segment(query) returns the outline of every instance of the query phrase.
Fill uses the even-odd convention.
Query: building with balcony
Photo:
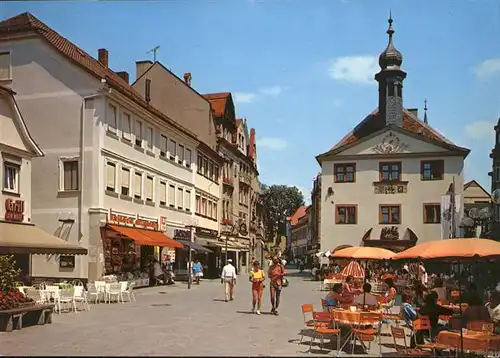
[[[194,240],[199,245],[209,247],[211,252],[200,252],[198,257],[206,269],[205,273],[211,277],[218,276],[223,265],[221,260],[220,219],[222,210],[221,205],[221,172],[223,159],[217,151],[217,139],[213,114],[210,102],[192,87],[192,73],[185,73],[182,80],[159,62],[139,61],[136,65],[136,80],[131,86],[145,98],[149,96],[150,104],[159,109],[177,123],[185,127],[196,135],[199,143],[196,149],[196,161],[193,165],[194,169],[195,200],[194,207],[196,219],[196,226]],[[172,231],[167,231],[168,234],[177,239],[185,239],[189,237],[189,231],[184,228],[176,228]],[[183,250],[184,255],[178,255],[179,270],[186,267],[187,251]],[[149,82],[149,89],[146,94],[147,84]],[[183,149],[178,149],[180,156]],[[170,142],[165,144],[170,146]]]
[[[250,257],[261,257],[261,237],[263,237],[262,202],[260,196],[260,184],[258,180],[256,138],[255,129],[248,128],[246,119],[236,119],[234,103],[230,92],[204,94],[212,105],[218,139],[218,151],[224,158],[224,163],[222,167],[222,223],[224,227],[223,232],[227,233],[234,230],[230,238],[228,248],[228,256],[233,259],[239,272],[247,272],[249,267],[248,263]]]
[[[329,150],[317,157],[321,170],[321,251],[331,251],[342,245],[360,245],[379,246],[400,250],[419,242],[445,237],[443,228],[449,228],[451,203],[443,199],[454,182],[455,195],[462,198],[464,181],[464,161],[470,150],[457,146],[429,125],[426,110],[421,120],[416,109],[406,109],[403,105],[403,82],[407,74],[401,68],[403,60],[402,54],[395,48],[393,41],[394,32],[391,17],[388,31],[389,39],[387,47],[379,57],[380,72],[375,75],[378,86],[379,102],[377,108],[365,118],[349,133]],[[455,217],[459,217],[463,211],[463,203],[458,199],[455,206],[456,212]]]
[[[88,256],[77,256],[73,266],[62,265],[60,256],[34,256],[31,265],[39,278],[97,279],[104,274],[120,271],[126,263],[120,259],[119,253],[147,258],[160,256],[158,247],[165,247],[171,256],[173,247],[183,246],[163,234],[184,229],[184,223],[195,216],[195,185],[197,156],[200,143],[195,134],[151,105],[149,96],[144,97],[128,83],[128,75],[123,72],[115,72],[109,67],[107,50],[99,49],[97,60],[30,14],[26,13],[0,22],[0,47],[2,71],[9,69],[9,78],[3,78],[2,83],[18,93],[18,103],[31,134],[44,153],[43,157],[32,159],[32,203],[31,220],[43,229],[74,244],[79,244],[88,249]],[[125,238],[127,243],[135,242],[134,249],[124,246]],[[145,92],[151,91],[149,82],[145,84]]]

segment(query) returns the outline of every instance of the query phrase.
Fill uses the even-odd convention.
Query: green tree
[[[8,291],[15,287],[15,283],[19,276],[20,270],[15,268],[15,262],[12,255],[0,255],[0,291]]]
[[[300,206],[304,205],[304,197],[301,191],[296,186],[276,185],[270,185],[272,186],[263,185],[264,224],[266,229],[267,239],[274,238],[280,227],[286,227],[284,224],[284,220],[295,212]]]

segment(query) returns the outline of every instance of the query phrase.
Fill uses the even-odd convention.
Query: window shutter
[[[191,195],[190,191],[187,191],[187,189],[184,193],[184,205],[186,210],[190,210],[192,208],[190,207],[191,201]]]
[[[142,196],[142,174],[140,173],[135,173],[134,188],[134,195],[140,197]]]
[[[177,193],[177,207],[182,208],[183,206],[183,190],[182,188],[178,188]]]
[[[153,200],[153,178],[148,176],[146,179],[146,199],[151,200]]]
[[[161,201],[162,203],[160,204],[166,205],[167,199],[167,187],[165,182],[160,182],[161,196],[160,202]]]
[[[175,186],[173,185],[169,185],[169,194],[168,192],[169,199],[169,204],[170,206],[174,206],[175,204]]]
[[[116,172],[116,168],[115,164],[107,162],[107,188],[110,188],[114,189],[115,187],[116,177],[115,179]]]
[[[130,170],[128,169],[122,168],[122,187],[129,188],[130,186]]]

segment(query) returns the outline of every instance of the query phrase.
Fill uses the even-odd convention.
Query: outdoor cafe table
[[[364,311],[360,310],[352,311],[348,309],[335,309],[331,312],[334,312],[334,320],[341,326],[347,326],[349,330],[346,336],[346,340],[344,344],[340,350],[342,350],[347,343],[351,342],[355,338],[354,333],[351,329],[356,328],[370,326],[377,327],[381,323],[382,317],[382,313],[379,311]],[[365,321],[361,321],[362,316],[364,316]],[[363,342],[360,343],[364,346]]]
[[[468,330],[466,334],[463,335],[464,339],[471,340],[486,340],[489,342],[488,345],[490,351],[499,352],[500,350],[500,335],[496,335],[488,333],[472,331]],[[460,345],[460,331],[442,331],[438,334],[437,341],[439,343],[448,346],[454,349],[459,349]],[[464,351],[467,350],[467,346],[464,344]]]

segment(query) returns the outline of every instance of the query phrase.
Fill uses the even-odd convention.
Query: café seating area
[[[108,303],[114,302],[121,303],[136,301],[135,295],[133,291],[135,284],[134,280],[131,282],[125,281],[110,283],[103,281],[97,281],[88,283],[86,289],[81,281],[77,280],[69,283],[65,282],[61,283],[49,284],[43,282],[35,286],[25,286],[20,283],[16,284],[16,288],[26,296],[31,298],[35,303],[39,304],[54,303],[54,311],[59,314],[63,312],[72,312],[87,311],[91,309],[89,303],[97,304],[101,302]]]

